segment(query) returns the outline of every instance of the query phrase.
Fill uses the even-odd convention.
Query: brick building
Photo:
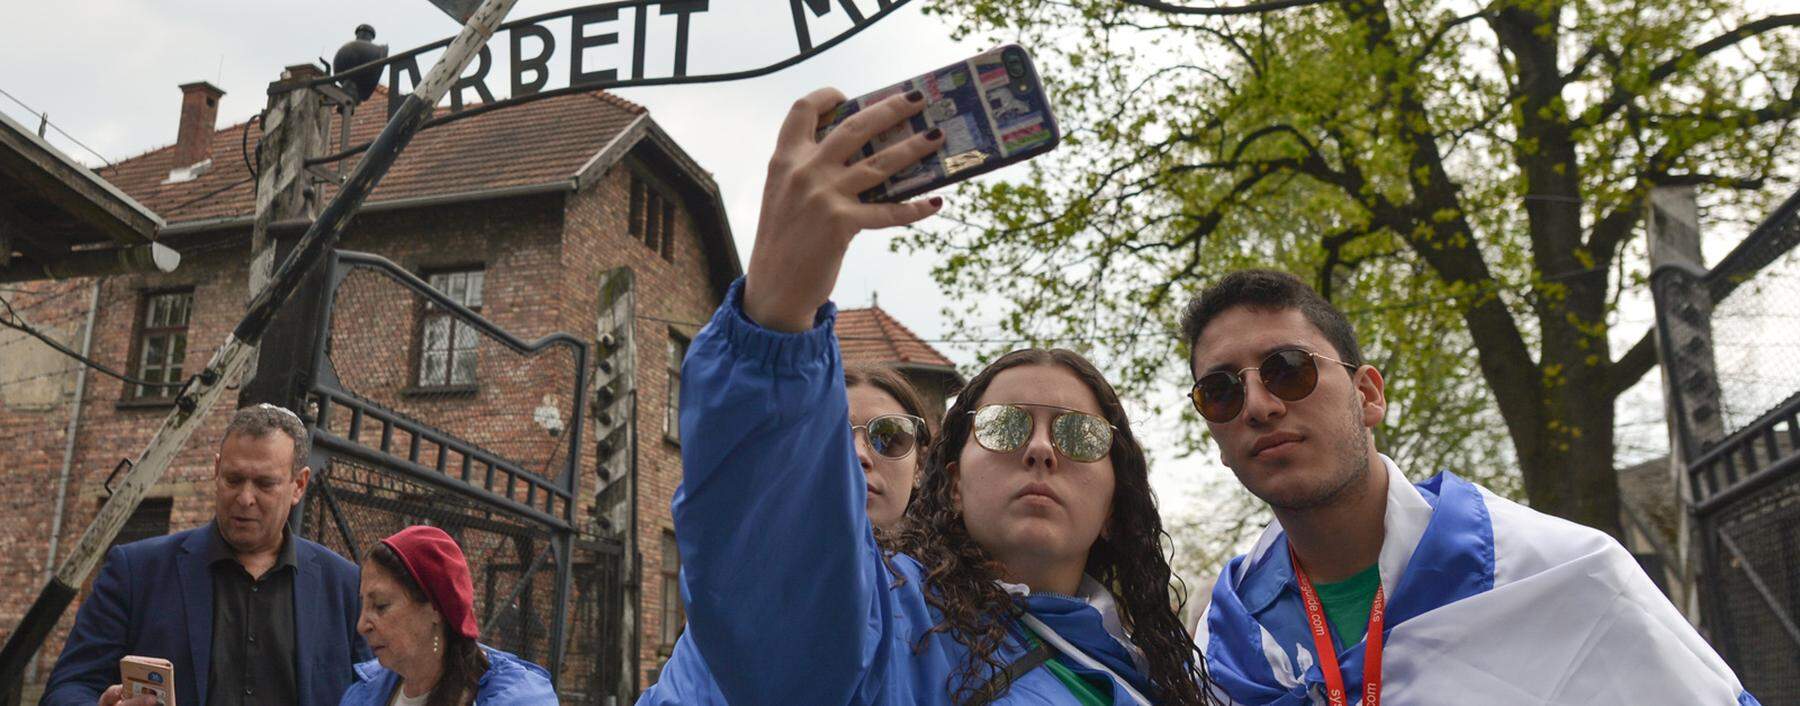
[[[624,267],[632,283],[631,350],[601,356],[635,360],[638,573],[634,638],[638,687],[652,682],[681,626],[668,507],[680,475],[678,431],[673,425],[681,355],[742,268],[715,182],[639,106],[603,91],[545,99],[464,119],[420,133],[371,197],[339,247],[381,255],[523,340],[565,331],[594,344],[612,312],[606,283]],[[241,317],[248,294],[254,163],[261,123],[215,125],[222,90],[204,82],[183,85],[177,141],[96,172],[162,220],[156,240],[182,253],[175,271],[0,286],[8,315],[106,366],[147,381],[177,383],[201,368]],[[0,638],[15,627],[56,559],[66,554],[109,494],[106,484],[117,463],[140,453],[172,406],[173,389],[133,385],[95,372],[17,331],[0,329],[0,508]],[[414,418],[428,420],[509,458],[555,463],[559,419],[577,404],[567,369],[532,377],[533,361],[493,352],[491,342],[435,318],[430,305],[376,294],[354,296],[338,294],[330,357],[345,386]],[[121,542],[198,526],[212,517],[211,458],[235,397],[228,395],[156,485],[120,537]],[[962,383],[951,363],[883,310],[845,309],[838,323],[847,361],[896,363],[937,404]],[[603,425],[589,422],[579,440],[577,518],[583,537],[616,538],[626,514],[597,507],[618,498],[625,472],[601,461]],[[75,611],[71,608],[38,658],[29,700],[58,654]],[[348,145],[366,141],[382,128],[384,111],[365,108],[350,119]],[[303,223],[277,223],[276,231],[293,231]]]
[[[639,479],[638,546],[641,556],[639,666],[652,676],[678,606],[665,606],[663,541],[671,529],[667,508],[681,473],[677,435],[667,427],[681,352],[742,269],[715,183],[639,106],[606,92],[548,98],[420,132],[349,229],[340,247],[383,255],[524,340],[566,331],[591,342],[596,336],[602,274],[629,267],[633,282]],[[101,363],[145,380],[178,381],[202,367],[241,316],[248,296],[249,239],[254,200],[249,169],[260,124],[214,125],[222,90],[199,82],[184,86],[177,143],[117,163],[98,174],[165,220],[157,241],[181,251],[183,263],[172,273],[44,282],[0,288],[14,316]],[[172,406],[172,390],[134,386],[89,370],[10,329],[0,337],[0,524],[0,636],[10,633],[44,581],[54,527],[59,551],[65,555],[106,496],[105,482],[118,461],[138,455]],[[485,444],[512,456],[530,457],[532,449],[504,448],[507,436],[548,433],[532,424],[545,390],[482,385],[489,375],[502,376],[496,357],[476,358],[456,328],[435,328],[426,309],[387,330],[383,365],[338,367],[395,372],[403,378],[408,412],[423,418],[477,405],[499,420]],[[148,496],[123,539],[188,529],[211,518],[211,457],[232,405],[228,396]],[[601,491],[594,423],[583,430],[578,519],[585,533],[603,534],[588,506]],[[350,121],[350,144],[369,140],[386,121],[379,96]],[[40,657],[37,679],[45,677],[75,612],[71,608]],[[340,327],[372,315],[365,303],[339,310]],[[580,403],[563,391],[561,409]],[[388,324],[365,318],[369,331]]]

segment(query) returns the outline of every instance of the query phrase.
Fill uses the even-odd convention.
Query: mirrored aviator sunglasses
[[[1284,401],[1295,402],[1304,399],[1315,390],[1319,378],[1315,358],[1342,366],[1354,373],[1357,366],[1302,349],[1292,348],[1275,351],[1265,358],[1259,366],[1236,371],[1216,370],[1200,377],[1191,390],[1190,397],[1197,411],[1208,421],[1221,424],[1234,420],[1243,412],[1247,392],[1244,374],[1255,370],[1263,386],[1269,393]]]
[[[1059,453],[1073,461],[1088,463],[1098,461],[1111,451],[1114,428],[1102,418],[1091,414],[1048,405],[1014,404],[989,404],[969,413],[973,416],[972,435],[981,447],[997,453],[1010,453],[1022,447],[1031,437],[1035,422],[1027,407],[1053,409],[1061,412],[1052,418],[1050,432],[1052,443]]]
[[[873,452],[885,458],[897,459],[906,457],[916,449],[924,423],[922,419],[911,415],[899,414],[890,414],[873,417],[865,424],[851,426],[853,437],[858,430],[865,434]]]

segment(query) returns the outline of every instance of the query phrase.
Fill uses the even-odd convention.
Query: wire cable
[[[5,308],[12,320],[0,318],[0,325],[26,334],[38,339],[62,354],[77,361],[86,366],[101,373],[133,385],[158,388],[181,388],[186,386],[187,382],[153,382],[126,375],[78,353],[26,323],[9,302],[4,297],[0,297],[0,305]]]
[[[38,112],[18,98],[0,88],[0,93],[42,120],[43,123],[99,159],[110,169],[116,166],[97,151],[82,142],[56,124],[47,120],[47,114]]]

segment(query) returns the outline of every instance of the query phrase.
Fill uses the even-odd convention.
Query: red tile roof
[[[939,367],[954,370],[954,365],[950,360],[917,336],[909,329],[879,307],[844,309],[838,313],[835,327],[844,360],[849,363],[898,364]]]
[[[643,107],[601,91],[547,98],[441,125],[418,133],[368,200],[372,202],[542,184],[571,178],[597,153],[646,111]],[[170,170],[190,165],[173,165],[173,145],[156,149],[99,171],[100,175],[172,224],[252,215],[254,204],[245,151],[253,161],[261,123],[251,121],[225,127],[214,132],[211,170],[191,181],[166,185]],[[381,89],[354,114],[349,144],[353,146],[373,139],[387,122],[385,89]],[[338,163],[347,171],[360,159],[359,155]],[[331,129],[332,151],[336,151],[337,124],[335,118]]]

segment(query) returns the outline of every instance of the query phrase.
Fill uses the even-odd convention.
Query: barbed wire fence
[[[1675,265],[1660,267],[1652,275],[1652,292],[1656,301],[1663,362],[1670,384],[1673,422],[1682,454],[1701,561],[1698,585],[1706,632],[1752,694],[1765,703],[1800,703],[1800,534],[1800,193],[1796,193],[1710,270]]]

